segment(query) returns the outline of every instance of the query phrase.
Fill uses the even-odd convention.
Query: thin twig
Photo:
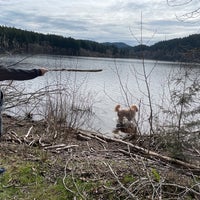
[[[111,172],[119,184],[121,188],[125,190],[129,195],[130,196],[134,199],[138,199],[135,195],[130,192],[121,182],[115,173],[110,165],[105,163],[109,168]]]
[[[33,127],[34,126],[31,126],[28,131],[24,138],[27,138],[29,135]]]
[[[67,166],[71,159],[71,156],[66,162],[64,172],[64,176],[62,182],[63,180],[63,184],[66,190],[72,193],[72,194],[76,195],[76,192],[75,192],[67,187],[66,182],[65,184],[65,180],[67,177]]]

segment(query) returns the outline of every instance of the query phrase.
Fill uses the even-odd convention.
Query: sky
[[[134,46],[138,45],[142,40],[142,44],[151,45],[160,41],[189,36],[192,34],[200,33],[200,27],[198,15],[194,15],[184,19],[185,14],[191,12],[200,7],[200,0],[116,0],[0,0],[0,25],[47,34],[54,34],[77,39],[91,40],[98,42],[123,42],[129,45]]]

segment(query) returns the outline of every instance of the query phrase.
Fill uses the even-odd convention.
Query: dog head
[[[138,112],[138,109],[136,105],[131,105],[130,109],[136,112]]]

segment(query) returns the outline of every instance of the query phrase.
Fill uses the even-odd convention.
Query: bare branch
[[[77,72],[100,72],[104,70],[100,69],[69,69],[63,68],[59,69],[57,68],[55,69],[48,69],[48,71],[62,71]]]
[[[170,6],[181,6],[186,5],[193,1],[194,0],[167,0],[167,4]]]
[[[138,199],[137,196],[136,196],[128,190],[129,189],[125,187],[121,182],[113,170],[111,166],[107,163],[104,164],[107,165],[109,168],[111,172],[112,173],[116,180],[119,184],[121,188],[125,190],[130,197],[134,199]]]

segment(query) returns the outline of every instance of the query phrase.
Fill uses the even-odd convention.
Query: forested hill
[[[171,40],[159,42],[151,46],[140,45],[133,47],[127,45],[122,43],[99,43],[94,41],[84,40],[75,39],[70,37],[66,37],[50,34],[45,34],[28,31],[10,27],[0,26],[0,54],[8,51],[12,53],[20,53],[43,54],[55,54],[77,56],[89,56],[110,57],[133,58],[142,58],[159,60],[174,61],[187,61],[198,62],[200,54],[200,34],[196,34],[183,38],[179,38]]]
[[[194,34],[187,37],[174,39],[170,40],[164,41],[159,42],[149,47],[144,48],[145,56],[146,57],[157,60],[176,61],[183,61],[196,62],[200,62],[200,34]]]

